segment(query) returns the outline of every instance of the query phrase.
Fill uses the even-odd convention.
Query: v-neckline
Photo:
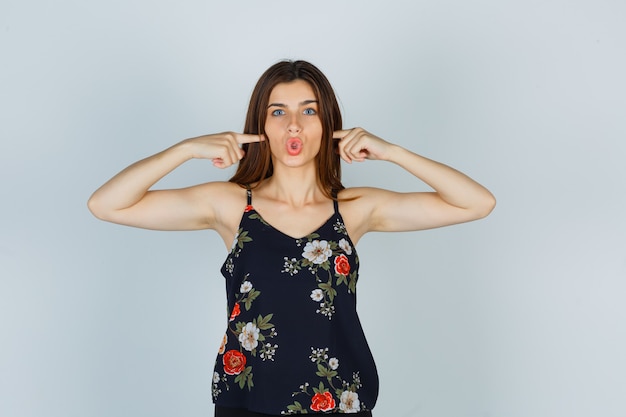
[[[257,214],[259,219],[262,223],[266,225],[280,234],[290,239],[295,240],[302,240],[313,234],[318,232],[338,216],[338,212],[334,211],[323,223],[314,230],[301,237],[295,237],[279,229],[267,221],[260,212],[256,210],[253,205],[249,205],[250,209],[247,213],[253,212]]]

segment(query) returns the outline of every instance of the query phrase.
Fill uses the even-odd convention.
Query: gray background
[[[249,95],[261,71],[281,58],[305,58],[320,67],[333,83],[344,110],[346,127],[361,126],[382,137],[464,171],[495,192],[499,204],[491,216],[479,222],[417,233],[367,235],[361,242],[360,313],[378,364],[382,385],[376,416],[507,417],[626,416],[626,244],[625,197],[626,157],[626,6],[622,0],[556,1],[319,1],[315,2],[207,1],[30,1],[2,0],[0,7],[0,177],[3,185],[0,212],[0,414],[4,417],[212,416],[210,385],[213,361],[224,329],[225,300],[219,268],[227,250],[213,232],[153,232],[97,222],[85,208],[90,193],[122,167],[193,135],[241,129]],[[345,167],[344,183],[404,190],[424,189],[423,185],[391,164],[370,162]],[[172,187],[225,179],[233,172],[214,169],[208,161],[191,161],[158,185]]]

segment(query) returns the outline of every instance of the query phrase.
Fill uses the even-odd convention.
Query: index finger
[[[250,134],[237,134],[236,137],[236,142],[240,144],[257,142],[264,141],[265,139],[264,135]]]
[[[350,130],[338,130],[333,132],[333,139],[342,139],[350,133],[352,129],[348,129]]]

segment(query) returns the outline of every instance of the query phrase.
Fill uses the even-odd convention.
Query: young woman
[[[312,64],[302,61],[284,61],[271,66],[261,77],[253,91],[243,133],[228,132],[190,138],[126,168],[98,189],[89,200],[89,209],[100,219],[130,226],[163,230],[214,229],[222,238],[229,253],[221,269],[226,281],[228,306],[226,331],[216,359],[212,388],[217,416],[254,416],[311,413],[371,415],[378,393],[378,379],[375,366],[356,312],[356,286],[359,264],[355,246],[364,234],[371,231],[413,231],[466,222],[487,216],[496,204],[491,192],[460,172],[388,142],[360,128],[343,130],[341,116],[334,92],[325,76]],[[401,193],[369,187],[345,188],[341,182],[340,158],[349,163],[375,159],[393,162],[433,188],[433,192]],[[227,182],[211,182],[183,189],[151,190],[152,185],[177,167],[192,158],[208,159],[219,169],[239,164],[235,175]]]

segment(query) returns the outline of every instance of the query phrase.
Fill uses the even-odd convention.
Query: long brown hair
[[[245,122],[244,133],[265,135],[265,124],[270,94],[274,87],[280,83],[286,83],[296,80],[304,80],[310,84],[319,103],[319,109],[318,113],[322,124],[322,138],[320,151],[316,157],[317,167],[317,181],[326,196],[335,199],[335,193],[345,188],[341,182],[341,171],[340,158],[336,150],[336,142],[333,138],[333,132],[342,129],[342,117],[335,94],[328,80],[320,70],[309,62],[299,60],[297,61],[281,61],[268,68],[259,79],[252,93]],[[273,175],[273,168],[268,141],[263,141],[241,145],[246,155],[239,163],[236,173],[229,181],[245,186],[257,185]]]

